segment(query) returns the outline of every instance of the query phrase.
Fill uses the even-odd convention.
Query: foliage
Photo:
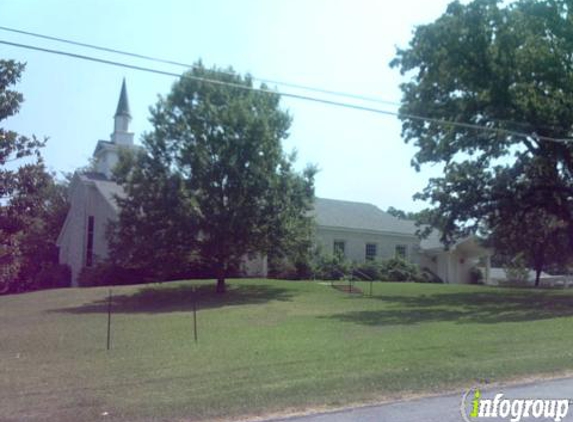
[[[434,271],[427,267],[423,267],[421,270],[422,273],[419,282],[428,283],[444,284],[444,280],[437,274]]]
[[[524,284],[528,282],[529,278],[529,269],[527,268],[525,259],[523,254],[519,254],[514,257],[506,267],[505,270],[507,281],[511,283],[515,283]]]
[[[272,256],[268,258],[268,278],[284,279],[289,280],[298,279],[296,272],[296,267],[289,259]]]
[[[423,210],[416,212],[410,212],[401,210],[391,206],[385,211],[389,214],[400,219],[405,220],[409,220],[414,221],[419,224],[429,224],[429,210]]]
[[[355,263],[352,268],[352,273],[353,277],[359,280],[372,281],[384,280],[384,276],[383,271],[384,265],[382,261],[376,260],[368,260],[361,263]]]
[[[562,220],[556,218],[542,209],[531,209],[528,213],[524,213],[519,220],[507,218],[507,223],[497,228],[493,240],[493,244],[496,249],[504,252],[507,264],[512,267],[516,260],[526,269],[532,268],[536,271],[535,286],[539,286],[540,274],[547,265],[565,267],[571,262],[571,257],[565,253],[569,247],[565,224]]]
[[[443,242],[452,243],[456,238],[472,233],[483,233],[495,240],[500,252],[508,255],[523,252],[528,265],[540,269],[573,253],[573,143],[551,142],[546,138],[571,138],[573,121],[573,69],[570,65],[570,53],[573,49],[573,26],[570,19],[570,2],[563,0],[540,1],[520,0],[507,4],[494,0],[475,0],[465,6],[456,1],[450,4],[444,14],[434,22],[417,28],[408,48],[399,50],[392,65],[412,78],[402,85],[403,96],[401,112],[403,138],[418,148],[411,164],[418,170],[427,163],[440,163],[443,167],[443,177],[433,178],[417,198],[431,202],[430,223],[441,229]],[[455,127],[443,121],[461,123]],[[561,253],[553,253],[552,247],[558,248]],[[413,116],[426,116],[424,121]],[[479,129],[472,125],[493,129]]]
[[[185,182],[179,174],[172,173],[170,159],[158,152],[131,154],[123,150],[116,170],[127,197],[117,199],[121,209],[118,222],[113,222],[108,225],[109,245],[111,253],[109,255],[111,266],[137,269],[153,275],[156,280],[168,280],[173,279],[188,267],[196,258],[193,253],[196,242],[197,229],[194,223],[194,203],[185,186]]]
[[[57,264],[57,250],[55,243],[67,211],[66,186],[57,181],[54,176],[46,170],[40,154],[40,148],[46,143],[33,137],[29,138],[12,131],[0,128],[0,293],[24,291],[35,287],[34,279],[49,267]],[[24,96],[8,87],[17,83],[25,66],[14,61],[0,60],[0,121],[17,114]]]
[[[437,282],[433,277],[421,271],[418,265],[404,259],[397,257],[384,260],[375,260],[358,263],[351,263],[341,255],[326,254],[322,253],[314,256],[314,273],[316,279],[326,280],[353,279],[367,281],[402,281],[425,282]]]
[[[217,291],[225,291],[225,279],[240,263],[244,257],[265,254],[294,257],[293,262],[300,261],[310,245],[312,223],[308,213],[312,206],[314,167],[308,167],[301,175],[293,170],[295,156],[283,154],[281,141],[287,138],[291,117],[279,108],[280,95],[268,92],[257,92],[250,77],[236,74],[231,70],[207,69],[200,62],[174,84],[168,97],[161,98],[151,111],[154,130],[143,137],[144,151],[135,156],[123,157],[115,176],[125,189],[127,197],[119,201],[121,208],[119,223],[111,235],[111,254],[116,260],[137,268],[158,269],[164,276],[197,261],[211,269],[217,276]],[[211,84],[203,79],[218,81]]]
[[[35,275],[33,281],[33,289],[44,289],[57,288],[70,287],[71,283],[71,271],[69,266],[60,264],[46,263],[42,267]]]
[[[470,271],[470,283],[473,284],[483,284],[484,280],[484,276],[482,271],[481,269],[477,267],[473,267]]]
[[[351,263],[347,261],[344,257],[338,254],[333,254],[321,253],[315,256],[314,270],[315,278],[322,280],[339,280],[348,276],[351,271]]]
[[[268,277],[277,279],[296,280],[312,279],[314,276],[314,265],[310,260],[310,253],[306,259],[295,262],[291,261],[288,257],[279,257],[272,255],[268,257]]]
[[[146,283],[150,281],[149,275],[141,270],[125,268],[108,262],[103,262],[91,267],[84,267],[78,277],[78,285],[82,287],[108,286],[115,285],[126,285]]]
[[[313,244],[309,247],[304,249],[301,247],[295,249],[295,253],[277,255],[271,252],[268,256],[268,267],[269,271],[268,276],[272,278],[282,279],[303,280],[316,279],[318,273],[324,273],[325,269],[319,267],[331,265],[333,258],[332,256],[327,256],[320,245]],[[306,236],[299,242],[306,247]],[[344,268],[349,268],[345,265]]]
[[[396,257],[383,261],[381,269],[381,274],[384,280],[391,281],[417,281],[419,282],[424,281],[419,266],[404,259],[399,257]]]

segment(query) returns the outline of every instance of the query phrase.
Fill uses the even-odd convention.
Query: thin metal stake
[[[197,329],[196,306],[196,302],[195,287],[194,285],[192,290],[193,292],[193,315],[194,335],[194,340],[196,344],[198,342]]]
[[[370,297],[372,297],[372,286],[373,282],[374,281],[370,280]]]
[[[112,297],[112,293],[111,289],[109,289],[108,302],[108,311],[107,332],[107,350],[110,350],[111,342],[111,317]]]

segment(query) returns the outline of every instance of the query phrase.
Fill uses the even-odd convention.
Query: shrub
[[[425,266],[422,270],[422,276],[420,282],[427,283],[444,283],[444,281],[435,273],[430,269],[426,267]]]
[[[381,269],[381,274],[385,280],[392,281],[413,281],[422,282],[424,281],[419,266],[415,264],[398,257],[383,261]]]
[[[300,280],[304,280],[313,279],[315,271],[314,267],[312,263],[308,261],[299,261],[294,264],[295,269],[296,279]]]
[[[119,285],[139,284],[152,281],[149,275],[142,271],[144,270],[124,268],[114,264],[106,263],[100,263],[93,267],[87,267],[82,270],[78,278],[78,285],[84,287]]]
[[[69,266],[60,264],[49,264],[45,266],[34,276],[33,283],[34,288],[39,289],[59,288],[70,287],[71,283],[71,271]]]
[[[529,277],[529,270],[526,265],[525,260],[522,254],[516,255],[505,268],[507,282],[521,284],[527,284]]]
[[[371,280],[382,280],[382,270],[383,264],[379,261],[373,260],[360,263],[354,264],[352,271],[353,277],[360,280],[370,281]]]
[[[481,269],[477,267],[472,267],[470,271],[470,284],[483,284],[484,282],[484,277],[483,273]]]
[[[298,279],[297,269],[295,265],[290,260],[286,258],[273,257],[269,258],[268,267],[268,276],[271,278],[291,280],[292,279]]]
[[[325,280],[339,280],[349,275],[351,270],[351,264],[339,255],[323,255],[316,257],[315,274],[315,278]]]

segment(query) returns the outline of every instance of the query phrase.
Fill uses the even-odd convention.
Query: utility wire
[[[172,60],[136,53],[126,51],[72,40],[8,27],[0,26],[0,30],[63,43],[87,48],[126,56],[150,61],[182,67],[186,69],[193,69],[197,68],[197,64],[190,64]],[[266,84],[276,85],[330,95],[395,106],[400,106],[400,102],[385,100],[380,98],[332,90],[315,87],[265,78],[262,78],[251,75],[253,79]],[[522,123],[506,120],[492,120],[498,123],[507,123],[525,128],[531,127],[529,123]],[[561,128],[553,125],[554,126],[538,126],[538,127],[550,129]],[[234,76],[232,72],[220,70],[220,73]]]
[[[528,139],[533,139],[564,144],[571,142],[566,139],[561,139],[524,133],[501,128],[492,128],[476,124],[450,121],[406,113],[401,113],[347,103],[291,93],[282,93],[263,88],[259,88],[200,77],[187,73],[182,75],[172,72],[119,62],[57,50],[48,49],[40,47],[0,40],[0,44],[37,51],[80,59],[105,64],[178,78],[184,78],[212,84],[231,87],[239,89],[265,93],[273,95],[280,95],[284,97],[308,101],[346,108],[369,112],[396,117],[429,122],[441,125],[452,126],[520,137]]]
[[[126,56],[166,64],[182,67],[186,69],[192,69],[198,66],[194,64],[188,64],[176,61],[116,49],[71,40],[12,28],[0,26],[0,30],[63,43]],[[343,97],[389,105],[400,106],[400,103],[386,100],[379,98],[331,90],[304,85],[265,78],[262,78],[251,75],[254,80],[268,84],[277,85],[335,96]],[[235,74],[222,70],[220,73],[231,75]]]

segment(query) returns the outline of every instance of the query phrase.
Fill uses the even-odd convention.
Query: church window
[[[93,253],[94,231],[94,216],[89,216],[88,219],[87,235],[86,260],[86,266],[90,268],[93,264]]]
[[[365,258],[367,261],[371,261],[375,259],[377,255],[377,245],[373,243],[366,243],[365,250]]]

